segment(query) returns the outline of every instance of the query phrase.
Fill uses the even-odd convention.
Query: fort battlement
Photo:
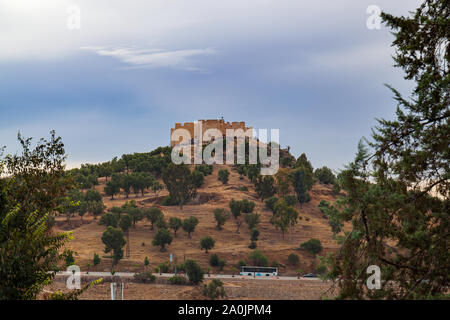
[[[201,123],[202,136],[206,130],[211,129],[215,129],[219,130],[224,137],[226,134],[226,129],[242,129],[245,131],[252,128],[250,127],[246,127],[245,122],[241,121],[242,122],[227,122],[223,119],[209,119],[205,120],[198,120],[197,122]],[[191,137],[195,137],[194,129],[195,123],[193,122],[186,122],[184,123],[175,123],[175,127],[171,129],[170,136],[172,136],[173,131],[176,129],[186,129],[190,133]],[[172,141],[171,141],[171,147],[177,143]]]

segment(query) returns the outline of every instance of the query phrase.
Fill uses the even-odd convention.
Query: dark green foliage
[[[326,184],[334,184],[336,179],[336,178],[332,171],[328,167],[324,166],[324,167],[316,169],[314,173],[315,178],[319,180],[321,183]]]
[[[168,273],[170,270],[170,266],[169,261],[165,261],[165,262],[159,264],[158,268],[161,273]]]
[[[259,266],[266,267],[268,264],[268,258],[264,255],[258,250],[254,250],[254,251],[248,254],[248,258],[252,266]]]
[[[285,195],[283,198],[283,199],[289,207],[290,206],[295,206],[297,203],[298,202],[296,197],[293,195]]]
[[[119,219],[118,216],[110,212],[108,212],[103,215],[102,216],[99,221],[99,225],[111,226],[115,228],[117,227]]]
[[[164,171],[162,177],[165,184],[172,200],[177,202],[181,210],[183,205],[183,204],[189,200],[195,197],[197,193],[197,188],[194,182],[193,176],[190,170],[187,165],[183,164],[177,165],[170,163]]]
[[[265,176],[258,176],[255,182],[255,188],[258,195],[262,200],[263,201],[268,198],[271,197],[276,194],[275,181],[275,179],[271,176],[267,175]]]
[[[302,167],[306,169],[308,171],[312,173],[313,173],[313,168],[305,153],[302,153],[296,161],[295,167],[298,168]]]
[[[204,236],[200,241],[200,245],[202,249],[205,249],[205,253],[208,253],[208,249],[209,250],[213,248],[215,244],[215,240],[212,237],[208,236]]]
[[[195,170],[197,170],[203,173],[204,177],[205,176],[212,174],[213,170],[213,165],[201,164],[203,165],[197,165],[195,166]]]
[[[265,200],[265,204],[266,208],[270,210],[274,213],[274,206],[275,204],[278,200],[278,198],[274,196],[272,196]]]
[[[182,220],[176,217],[171,217],[169,220],[169,227],[174,230],[174,235],[176,238],[176,233],[178,229],[182,227]]]
[[[279,199],[274,207],[275,214],[270,218],[270,223],[274,225],[276,229],[279,229],[282,233],[284,240],[284,234],[289,231],[289,227],[293,227],[297,224],[297,220],[299,216],[298,211],[293,208],[293,207],[288,205],[283,199]]]
[[[165,246],[171,244],[173,238],[172,237],[169,230],[165,228],[160,228],[156,233],[152,242],[153,246],[159,246],[161,247],[160,251],[165,253],[166,249]]]
[[[132,218],[128,215],[122,215],[119,220],[119,226],[121,230],[125,233],[127,233],[132,224]]]
[[[195,186],[198,188],[199,188],[203,185],[204,181],[204,175],[201,171],[197,170],[194,170],[192,173],[193,178]]]
[[[116,180],[111,180],[107,182],[104,188],[104,191],[107,196],[111,196],[111,199],[114,199],[114,195],[115,195],[119,194],[120,190],[120,182]]]
[[[313,185],[313,172],[308,169],[304,167],[299,167],[292,171],[290,175],[293,183],[295,193],[296,194],[301,207],[303,203],[310,201],[309,191],[310,191]]]
[[[257,241],[260,234],[259,230],[255,228],[253,229],[252,229],[250,233],[250,237],[251,241]]]
[[[328,218],[329,226],[330,224],[333,234],[335,235],[341,232],[342,230],[343,224],[342,219],[338,210],[332,205],[329,202],[322,200],[319,205],[318,207],[321,212]]]
[[[226,169],[222,169],[218,171],[218,178],[223,184],[227,184],[228,183],[229,175],[229,171]]]
[[[230,217],[229,213],[224,209],[222,208],[217,208],[213,210],[214,217],[217,223],[217,228],[218,230],[222,230],[222,227],[225,223]]]
[[[113,265],[117,264],[119,260],[123,257],[123,252],[122,248],[126,243],[122,230],[115,228],[109,225],[102,235],[102,241],[105,245],[105,253],[112,252],[113,261]]]
[[[70,250],[67,250],[65,253],[65,261],[66,267],[68,267],[75,264],[74,251]]]
[[[219,261],[220,259],[218,255],[216,254],[212,254],[210,257],[209,262],[211,266],[215,267],[219,265]]]
[[[209,299],[214,300],[218,298],[224,298],[226,295],[225,290],[224,290],[222,281],[221,281],[217,279],[214,279],[206,285],[205,283],[203,286],[202,294],[206,297],[211,298]]]
[[[101,260],[100,256],[96,253],[94,253],[93,261],[93,265],[95,266],[99,264],[100,264]]]
[[[316,239],[311,239],[301,244],[301,247],[311,253],[315,255],[321,252],[323,248],[322,247],[320,240]]]
[[[203,281],[204,271],[196,261],[188,259],[185,263],[185,267],[188,278],[190,282],[196,285],[197,284]]]
[[[153,231],[154,227],[154,223],[155,223],[160,219],[164,217],[164,215],[162,211],[158,208],[154,207],[150,207],[152,208],[145,209],[144,214],[147,220],[151,222],[151,228]]]
[[[295,266],[298,265],[299,261],[300,261],[299,256],[293,253],[291,253],[288,257],[288,261],[291,265]]]
[[[341,248],[330,260],[330,277],[337,279],[340,286],[340,299],[434,299],[448,293],[449,281],[449,240],[450,156],[450,110],[449,106],[450,92],[450,77],[448,66],[450,59],[449,45],[444,51],[442,46],[449,37],[450,6],[447,0],[424,0],[416,11],[407,16],[396,17],[382,12],[382,19],[392,29],[395,66],[401,68],[414,88],[405,99],[397,90],[392,89],[397,106],[394,116],[388,120],[380,119],[369,143],[371,155],[361,142],[356,158],[340,175],[344,194],[339,202],[340,216],[352,226],[352,231],[346,235]],[[379,265],[382,274],[381,289],[368,291],[365,286],[367,265]],[[441,64],[437,59],[439,47],[443,52]]]
[[[198,223],[198,219],[195,217],[191,216],[191,217],[185,219],[184,218],[182,227],[184,231],[188,233],[188,239],[192,238],[191,237],[191,233],[194,232],[195,229]]]
[[[260,221],[260,215],[256,213],[247,213],[244,215],[244,219],[248,226],[249,230],[251,230],[257,227]]]
[[[69,239],[69,235],[65,233],[51,233],[49,228],[53,219],[52,214],[58,209],[56,199],[64,197],[66,192],[73,189],[73,183],[70,175],[64,173],[65,150],[60,137],[56,137],[52,130],[50,141],[41,139],[33,150],[31,146],[31,138],[25,139],[19,134],[18,139],[23,151],[19,154],[9,155],[2,159],[0,149],[0,181],[0,300],[7,300],[34,299],[44,286],[51,282],[54,275],[48,272],[55,269],[58,263],[64,259],[64,245]]]
[[[240,201],[240,209],[242,213],[252,213],[254,209],[255,205],[256,204],[252,201],[246,200],[248,199],[244,199]]]
[[[169,278],[168,279],[169,284],[176,285],[185,285],[188,281],[185,276],[175,275]]]

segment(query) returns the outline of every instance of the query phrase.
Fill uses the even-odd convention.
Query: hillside
[[[205,183],[198,191],[198,197],[189,204],[185,205],[181,211],[178,206],[160,206],[159,201],[168,193],[164,189],[156,198],[152,192],[148,192],[143,196],[130,195],[128,199],[122,193],[112,199],[104,195],[105,178],[99,178],[100,184],[95,187],[103,196],[103,201],[108,209],[114,206],[120,206],[128,200],[135,200],[140,207],[158,206],[164,213],[166,219],[176,216],[182,219],[192,216],[198,217],[199,224],[189,240],[183,230],[178,231],[167,251],[161,253],[158,247],[151,245],[156,229],[151,231],[150,224],[146,219],[140,221],[130,229],[130,257],[124,257],[113,270],[133,272],[143,270],[143,261],[147,256],[152,268],[169,259],[169,253],[177,254],[179,264],[185,259],[195,259],[206,269],[209,265],[209,258],[214,252],[227,261],[223,273],[230,273],[239,260],[246,260],[248,253],[252,251],[248,246],[250,242],[249,231],[245,222],[241,225],[240,234],[236,234],[236,226],[232,217],[228,220],[221,231],[217,230],[212,210],[216,208],[229,208],[228,203],[232,198],[236,200],[247,199],[254,201],[256,205],[254,212],[261,213],[260,234],[257,247],[269,258],[270,265],[274,260],[284,265],[280,270],[281,274],[294,275],[299,267],[304,272],[315,271],[314,262],[319,261],[301,248],[300,244],[312,238],[320,239],[324,248],[322,255],[337,249],[337,245],[334,240],[327,221],[317,207],[321,200],[334,201],[335,199],[330,186],[316,183],[310,192],[311,201],[303,205],[302,210],[297,203],[296,209],[300,212],[301,220],[283,239],[281,232],[268,222],[273,213],[266,209],[264,203],[257,198],[254,186],[245,176],[241,181],[236,170],[231,170],[228,185],[223,185],[218,179],[218,171],[224,167],[231,168],[224,165],[216,165],[212,174],[205,177]],[[72,231],[74,238],[67,246],[76,252],[76,263],[84,271],[92,260],[94,253],[104,256],[104,245],[100,239],[105,227],[98,224],[91,215],[83,216],[83,223],[77,215],[67,224],[65,217],[57,217],[57,230]],[[207,254],[200,249],[200,239],[207,235],[216,240],[215,247]],[[98,266],[90,267],[90,271],[110,271],[111,259],[104,257]],[[300,258],[300,265],[290,266],[287,259],[290,253],[296,253]],[[238,189],[245,185],[249,191],[243,192]]]

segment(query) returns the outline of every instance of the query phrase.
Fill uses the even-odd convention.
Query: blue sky
[[[370,128],[376,124],[375,118],[392,118],[396,107],[391,92],[382,84],[389,83],[407,95],[411,85],[403,79],[401,71],[392,67],[392,35],[383,25],[380,30],[369,30],[366,26],[368,5],[378,5],[382,10],[404,16],[421,2],[414,0],[344,0],[340,1],[234,0],[157,0],[153,1],[83,0],[76,1],[56,0],[29,1],[21,0],[0,0],[0,145],[7,145],[7,152],[15,152],[17,148],[16,137],[19,129],[24,136],[46,137],[52,128],[63,138],[69,158],[68,165],[75,166],[81,163],[106,161],[124,153],[149,151],[160,145],[168,145],[170,129],[174,123],[221,117],[229,121],[245,121],[254,128],[280,128],[280,142],[283,147],[289,145],[294,156],[306,151],[314,167],[326,165],[337,170],[353,159],[358,141],[362,136],[370,137]],[[80,9],[80,29],[69,30],[66,23],[73,15],[73,6]]]

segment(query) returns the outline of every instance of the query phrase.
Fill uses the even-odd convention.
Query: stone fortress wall
[[[250,127],[246,127],[245,122],[241,121],[242,122],[225,122],[224,119],[210,119],[206,120],[198,120],[197,122],[201,123],[202,127],[202,136],[206,130],[211,129],[218,129],[225,137],[227,129],[242,129],[245,131],[252,128]],[[175,127],[171,128],[170,137],[172,137],[172,134],[175,129],[181,129],[179,128],[185,129],[189,132],[192,138],[196,137],[195,136],[194,131],[195,122],[185,122],[184,124],[180,123],[175,123]],[[178,143],[171,140],[171,147]]]

